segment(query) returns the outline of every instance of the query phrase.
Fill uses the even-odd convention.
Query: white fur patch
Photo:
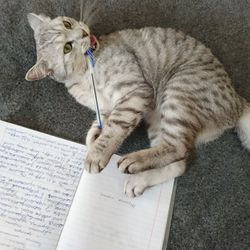
[[[244,147],[245,147],[250,150],[250,107],[243,112],[243,114],[239,120],[238,127],[238,134],[241,141]]]
[[[216,139],[223,134],[223,133],[226,128],[220,128],[210,127],[212,128],[208,128],[204,130],[199,133],[196,140],[196,144],[206,143],[210,141],[212,141]]]

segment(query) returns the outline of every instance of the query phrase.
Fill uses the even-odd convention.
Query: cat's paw
[[[102,171],[105,168],[109,161],[111,157],[111,155],[107,154],[102,152],[102,153],[97,150],[96,150],[93,148],[91,148],[88,153],[84,164],[85,170],[90,173],[98,173]]]
[[[102,131],[102,130],[97,127],[98,126],[94,126],[90,128],[87,134],[86,139],[86,144],[89,149],[91,146],[100,135]]]
[[[147,180],[141,175],[139,174],[134,174],[136,175],[131,175],[125,182],[124,189],[124,193],[130,198],[136,197],[142,195],[145,190],[148,186]]]
[[[145,165],[144,158],[141,154],[140,156],[140,151],[137,152],[131,153],[126,155],[119,160],[118,163],[118,167],[122,173],[134,174],[149,168]]]

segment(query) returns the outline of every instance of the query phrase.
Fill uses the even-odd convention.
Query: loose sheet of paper
[[[144,250],[162,250],[165,233],[173,188],[174,181],[169,182],[147,190],[143,195],[137,198],[127,198],[123,193],[123,185],[126,177],[116,168],[118,157],[114,156],[111,160],[108,167],[104,169],[101,174],[92,175],[84,172],[79,185],[65,225],[61,235],[57,250],[70,250],[74,249],[81,250]]]
[[[85,149],[82,145],[78,144],[31,130],[25,128],[0,121],[0,250],[51,250],[55,249],[79,181],[80,176],[82,172]]]

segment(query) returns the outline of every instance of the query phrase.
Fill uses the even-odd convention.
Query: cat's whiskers
[[[83,0],[80,0],[80,21],[82,21],[88,24],[88,26],[92,26],[95,24],[92,21],[95,16],[97,16],[98,11],[100,11],[100,9],[98,9],[98,0],[91,1],[87,1],[83,3]]]

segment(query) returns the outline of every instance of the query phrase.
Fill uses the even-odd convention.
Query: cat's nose
[[[83,28],[82,30],[82,38],[84,38],[88,36],[88,34]]]

